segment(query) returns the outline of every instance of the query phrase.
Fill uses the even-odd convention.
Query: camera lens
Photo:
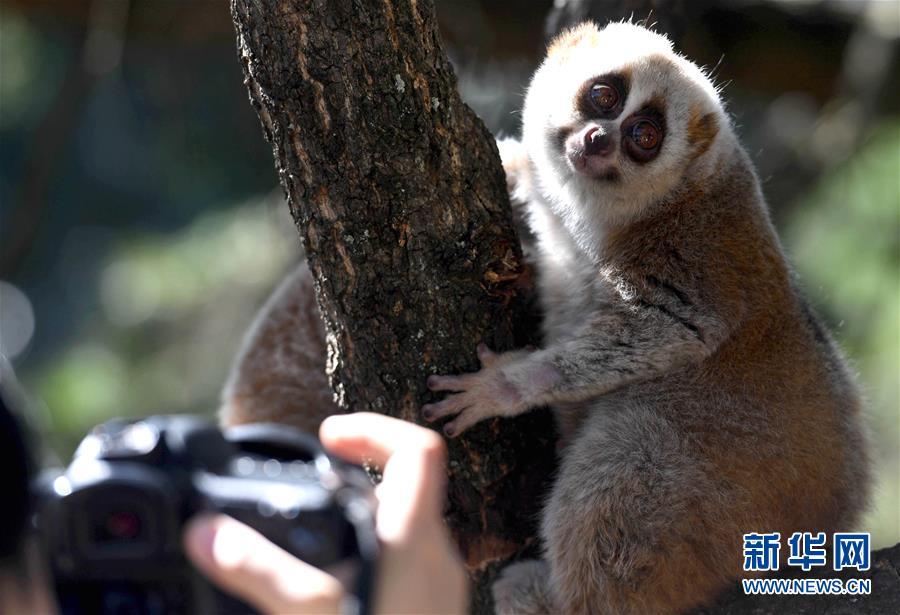
[[[141,521],[138,515],[131,511],[116,511],[108,514],[101,530],[101,535],[97,539],[106,541],[113,540],[133,540],[139,537],[141,532]]]
[[[138,554],[135,549],[150,548],[155,534],[154,529],[153,509],[137,494],[122,490],[113,495],[108,493],[96,494],[90,500],[90,515],[85,534],[90,549],[114,550],[123,554],[125,550]]]
[[[140,513],[133,509],[116,507],[98,511],[94,516],[92,537],[95,543],[102,544],[120,543],[125,544],[144,541],[143,531],[144,527]]]
[[[92,562],[112,559],[135,561],[169,549],[176,538],[178,502],[165,491],[165,484],[155,470],[127,462],[114,462],[85,460],[80,463],[92,472],[89,480],[78,481],[76,476],[72,493],[60,499],[64,507],[62,516],[70,527],[66,534],[71,537],[73,550],[78,557]]]

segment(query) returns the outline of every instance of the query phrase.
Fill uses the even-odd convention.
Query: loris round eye
[[[665,136],[665,118],[662,113],[652,108],[645,108],[624,121],[622,127],[622,141],[623,149],[632,160],[639,164],[646,164],[658,156]]]
[[[600,110],[607,111],[615,107],[619,100],[619,95],[615,88],[607,84],[599,83],[592,86],[590,93],[591,102]]]
[[[630,132],[630,138],[637,146],[644,150],[653,150],[659,143],[661,134],[658,127],[648,120],[641,120],[633,125]]]

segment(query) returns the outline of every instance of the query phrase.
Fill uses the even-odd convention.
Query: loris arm
[[[431,376],[427,384],[433,391],[456,391],[444,400],[422,407],[424,419],[431,421],[454,414],[459,416],[443,427],[447,436],[456,436],[482,420],[496,416],[514,416],[534,407],[560,402],[571,402],[592,398],[628,383],[648,378],[688,363],[698,362],[715,350],[727,334],[727,326],[713,311],[704,309],[686,292],[649,275],[634,285],[603,275],[595,287],[596,308],[570,337],[535,352],[517,351],[497,355],[480,344],[478,353],[482,368],[479,372],[455,376]]]

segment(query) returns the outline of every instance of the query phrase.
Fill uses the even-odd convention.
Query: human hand
[[[383,468],[383,480],[375,490],[379,503],[376,520],[376,530],[382,546],[373,609],[374,613],[464,613],[468,604],[468,588],[461,561],[442,520],[446,478],[446,448],[441,438],[433,432],[408,422],[370,413],[331,416],[322,423],[319,434],[323,445],[336,455],[355,463],[371,463]],[[184,537],[185,550],[192,562],[216,584],[266,613],[338,613],[344,592],[340,582],[332,576],[301,561],[271,543],[254,530],[224,515],[197,517],[188,524]]]

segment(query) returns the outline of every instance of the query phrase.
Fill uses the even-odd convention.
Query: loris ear
[[[708,150],[719,130],[718,121],[715,113],[709,113],[703,114],[699,107],[693,107],[688,125],[687,136],[688,142],[692,148],[691,158],[696,159]]]
[[[599,35],[599,30],[596,24],[592,22],[585,22],[563,31],[553,39],[549,45],[547,51],[548,58],[557,59],[565,56],[567,52],[586,39],[597,39]]]

